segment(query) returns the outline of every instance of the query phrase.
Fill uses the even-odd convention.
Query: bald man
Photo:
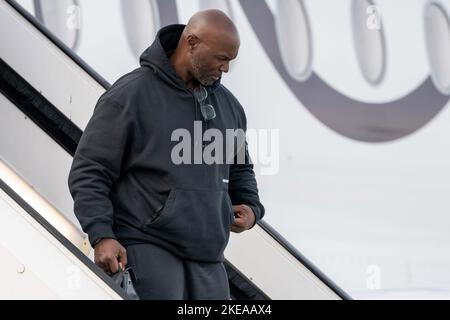
[[[95,250],[95,263],[108,273],[114,273],[125,266],[131,267],[137,277],[135,288],[141,299],[230,299],[230,294],[227,274],[223,264],[225,250],[231,231],[238,233],[251,229],[264,215],[265,210],[259,199],[257,184],[245,140],[246,122],[245,112],[238,101],[221,83],[222,76],[229,71],[229,64],[238,54],[240,43],[238,31],[233,23],[222,11],[206,10],[195,14],[186,25],[170,25],[159,31],[154,42],[142,55],[140,61],[141,67],[122,77],[101,96],[79,143],[67,181],[74,201],[74,211]],[[228,140],[227,132],[237,133]]]

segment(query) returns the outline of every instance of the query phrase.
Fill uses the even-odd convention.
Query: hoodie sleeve
[[[245,152],[245,161],[238,162],[237,155],[234,159],[233,164],[230,165],[229,194],[233,205],[239,205],[244,204],[249,206],[253,211],[256,217],[254,226],[257,222],[263,218],[266,210],[259,200],[258,189],[252,162],[248,150],[248,144],[245,139],[245,143],[242,147],[242,152]],[[246,133],[246,123],[245,112],[243,115],[244,122],[243,129]]]
[[[114,214],[110,194],[112,187],[121,174],[122,161],[130,137],[130,118],[128,112],[116,102],[105,99],[100,99],[95,107],[94,112],[81,138],[75,154],[69,175],[68,182],[69,189],[74,201],[74,212],[83,229],[88,235],[92,247],[99,240],[103,238],[115,238],[113,227]]]

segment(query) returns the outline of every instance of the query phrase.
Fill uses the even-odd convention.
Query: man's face
[[[191,51],[191,71],[194,78],[204,86],[210,86],[222,77],[222,72],[228,72],[230,61],[235,59],[238,53],[239,47],[239,40],[235,37],[227,36],[219,36],[201,39],[197,46]]]

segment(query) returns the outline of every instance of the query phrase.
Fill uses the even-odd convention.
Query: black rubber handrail
[[[102,280],[115,292],[124,300],[128,300],[129,298],[123,290],[102,270],[97,266],[69,240],[63,235],[44,218],[22,198],[1,179],[0,180],[0,188],[37,222],[54,237],[68,250]]]
[[[318,268],[302,254],[287,240],[271,226],[265,221],[261,221],[257,224],[274,239],[287,251],[318,278],[324,283],[342,299],[345,300],[352,300],[352,298],[342,289],[334,282],[329,278]]]

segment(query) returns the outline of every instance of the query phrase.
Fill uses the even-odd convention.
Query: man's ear
[[[200,42],[200,40],[197,36],[193,34],[189,34],[187,38],[187,41],[189,45],[189,48],[192,50],[197,47]]]

